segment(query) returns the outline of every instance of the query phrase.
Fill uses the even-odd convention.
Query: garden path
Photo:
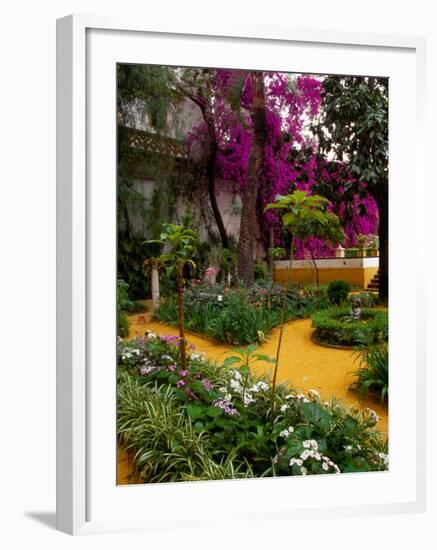
[[[283,342],[278,371],[278,382],[289,382],[295,389],[305,393],[310,389],[316,389],[320,394],[322,399],[328,400],[332,395],[339,399],[346,405],[355,405],[361,408],[368,407],[372,408],[379,415],[378,429],[383,432],[388,432],[388,414],[387,407],[381,405],[378,399],[372,397],[364,401],[360,401],[356,392],[349,390],[350,385],[356,380],[352,372],[358,367],[353,351],[323,347],[314,343],[311,338],[312,331],[310,319],[289,321],[284,328]],[[213,361],[222,362],[227,355],[232,351],[233,347],[229,345],[217,342],[197,334],[190,333],[186,336],[190,342],[195,345],[197,351],[204,352],[207,358]],[[129,316],[130,324],[130,337],[141,336],[148,330],[161,334],[178,334],[178,329],[150,320],[150,313]],[[280,329],[274,329],[270,334],[269,339],[260,346],[260,352],[274,358]],[[257,374],[262,374],[273,367],[263,362],[254,368]]]

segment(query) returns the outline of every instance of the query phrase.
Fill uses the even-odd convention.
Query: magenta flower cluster
[[[347,172],[345,165],[339,163],[336,170],[332,163],[318,157],[316,153],[316,145],[308,129],[309,124],[319,114],[322,103],[322,79],[309,76],[298,76],[292,79],[284,73],[264,73],[267,135],[260,178],[260,205],[262,209],[279,194],[286,194],[295,189],[301,189],[313,193],[314,187],[322,181],[330,186],[336,198],[332,207],[342,222],[346,236],[345,246],[355,246],[357,234],[375,234],[378,223],[378,213],[376,204],[372,196],[362,197],[366,184],[355,180]],[[242,77],[241,71],[217,70],[211,95],[214,99],[212,110],[214,114],[214,129],[218,146],[216,163],[217,175],[223,186],[241,193],[246,181],[252,138],[252,124],[249,114],[253,93],[250,75],[245,79],[240,102],[242,108],[238,113],[230,107],[229,96],[238,78]],[[304,242],[297,242],[297,258],[304,258],[311,250],[316,257],[328,257],[334,254],[333,248],[320,239],[310,239]],[[261,234],[266,236],[266,245],[270,228],[273,228],[275,245],[282,246],[281,226],[277,211],[269,210],[260,218]],[[200,124],[191,131],[187,138],[187,146],[190,150],[194,143],[203,148],[204,156],[208,155],[209,134],[205,124]],[[345,183],[352,183],[357,191],[350,200],[350,193],[346,194]]]

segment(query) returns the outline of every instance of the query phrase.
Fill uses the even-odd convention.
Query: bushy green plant
[[[262,285],[257,283],[250,290],[243,287],[233,289],[220,285],[198,285],[185,290],[184,316],[187,329],[207,335],[217,340],[237,345],[243,345],[262,342],[273,328],[280,323],[284,292],[287,296],[285,315],[286,319],[305,318],[318,309],[328,307],[326,288],[313,286],[291,285],[286,289],[280,285],[268,282]],[[173,325],[177,323],[177,301],[174,295],[162,300],[160,305],[154,313],[155,319]]]
[[[272,408],[272,389],[265,378],[253,377],[250,368],[255,361],[270,362],[274,360],[259,354],[254,346],[234,352],[222,365],[211,364],[199,353],[190,349],[186,370],[181,370],[179,338],[146,333],[144,338],[126,342],[119,340],[118,348],[118,432],[122,445],[132,451],[137,469],[144,482],[218,479],[386,470],[388,464],[387,443],[374,428],[378,418],[372,410],[346,409],[336,401],[321,402],[316,391],[312,390],[305,396],[282,384],[277,386]]]
[[[126,312],[130,310],[133,306],[133,302],[129,298],[128,289],[129,291],[129,286],[123,279],[117,279],[117,295],[116,299],[117,309],[117,334],[121,337],[126,337],[129,332],[129,324]]]
[[[262,262],[256,262],[254,265],[254,280],[257,281],[265,281],[269,279],[270,277],[269,270],[268,272],[268,267]]]
[[[385,311],[381,311],[370,309],[362,309],[360,322],[352,319],[350,308],[334,308],[317,312],[312,317],[313,326],[315,327],[315,339],[323,343],[347,346],[368,346],[385,342],[388,338],[388,313]]]
[[[328,296],[330,301],[332,305],[341,305],[346,299],[351,289],[349,284],[345,281],[340,280],[336,280],[329,283],[327,293],[328,291]]]
[[[389,358],[388,345],[384,345],[373,347],[360,351],[358,356],[360,364],[359,368],[355,373],[357,377],[356,385],[362,397],[366,397],[370,391],[378,393],[382,404],[388,398],[389,384]]]

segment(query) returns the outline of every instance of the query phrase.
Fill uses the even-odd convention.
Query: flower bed
[[[186,329],[206,335],[218,340],[235,345],[243,345],[262,342],[271,330],[280,323],[283,295],[287,292],[286,320],[306,317],[316,310],[328,306],[326,287],[317,288],[308,286],[291,285],[286,291],[283,286],[275,284],[269,284],[264,286],[256,285],[250,289],[241,288],[235,289],[228,288],[223,285],[205,286],[198,286],[186,290],[185,295],[184,313]],[[154,314],[154,319],[173,325],[178,325],[177,298],[173,296],[164,300]]]
[[[148,333],[144,338],[118,344],[118,432],[122,445],[135,455],[135,467],[144,482],[220,479],[387,470],[387,444],[374,428],[378,418],[372,410],[346,409],[333,399],[322,403],[314,389],[307,395],[299,394],[285,385],[280,385],[275,396],[275,415],[271,416],[272,392],[268,379],[252,377],[248,364],[270,359],[257,354],[256,345],[240,351],[220,365],[211,364],[200,354],[191,349],[187,370],[180,370],[179,338]],[[240,357],[248,359],[240,368],[234,368]]]
[[[361,312],[361,319],[358,321],[353,320],[351,316],[350,308],[336,308],[319,311],[312,316],[313,326],[315,327],[314,338],[316,342],[325,343],[329,345],[352,346],[367,346],[386,342],[388,338],[388,313],[385,311],[370,309],[363,309]]]

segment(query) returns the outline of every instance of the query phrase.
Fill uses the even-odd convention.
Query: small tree
[[[277,209],[284,210],[282,217],[282,223],[285,229],[291,232],[290,257],[287,272],[286,286],[291,280],[290,276],[291,272],[293,259],[295,238],[303,239],[309,237],[309,229],[318,225],[328,225],[329,222],[328,215],[325,211],[328,201],[327,199],[318,195],[308,195],[306,191],[296,190],[291,194],[284,196],[278,195],[275,202],[267,205],[266,210],[271,209]],[[272,383],[272,401],[271,405],[272,415],[274,419],[275,399],[277,374],[281,349],[286,315],[287,297],[287,288],[284,293],[281,314],[279,339],[277,348],[273,378]]]
[[[194,255],[197,236],[193,230],[178,225],[166,223],[160,236],[160,240],[147,241],[150,243],[156,243],[168,248],[168,251],[161,254],[159,258],[160,263],[167,268],[168,275],[175,271],[178,297],[178,321],[180,341],[181,369],[186,370],[187,363],[184,321],[184,281],[183,272],[186,265],[196,266],[192,258]]]
[[[321,216],[303,218],[298,229],[299,234],[299,238],[303,239],[316,238],[321,239],[327,242],[333,246],[335,246],[344,241],[345,235],[339,219],[337,215],[331,212],[323,212]],[[315,259],[313,247],[307,245],[306,248],[309,250],[314,268],[316,273],[316,283],[319,287],[319,272]]]

